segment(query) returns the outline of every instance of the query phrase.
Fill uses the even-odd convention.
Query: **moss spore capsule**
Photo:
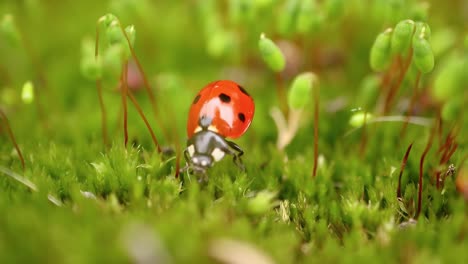
[[[404,53],[408,50],[411,45],[412,38],[415,31],[415,25],[414,21],[410,20],[403,20],[398,23],[395,27],[393,31],[391,42],[391,49],[393,54],[400,54]]]
[[[280,72],[284,69],[285,65],[285,58],[282,52],[278,46],[271,40],[269,39],[262,33],[259,40],[259,48],[261,56],[263,60],[268,66],[269,68],[275,72]]]
[[[375,71],[382,71],[386,69],[390,63],[391,55],[391,43],[392,29],[390,28],[379,34],[374,42],[373,46],[371,47],[370,56],[370,64],[371,68]]]
[[[349,123],[352,127],[357,128],[362,126],[366,123],[370,121],[373,117],[374,116],[370,113],[366,112],[358,112],[351,116]]]
[[[101,57],[95,57],[94,50],[94,42],[90,39],[83,39],[81,47],[81,54],[80,69],[83,76],[89,80],[94,80],[98,79],[102,77],[102,70]]]
[[[424,22],[416,22],[415,27],[415,33],[413,36],[413,43],[416,38],[424,38],[429,41],[431,37],[431,30],[428,24]]]
[[[289,90],[288,95],[288,104],[290,108],[295,109],[300,109],[304,107],[310,99],[311,95],[311,91],[313,88],[313,84],[316,78],[314,74],[309,72],[307,72],[298,75],[293,81]]]
[[[432,51],[432,49],[429,42],[426,38],[422,37],[417,37],[419,38],[413,39],[414,61],[415,64],[419,70],[423,73],[429,73],[434,67],[434,55]]]

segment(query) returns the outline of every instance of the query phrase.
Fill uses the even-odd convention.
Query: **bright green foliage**
[[[215,58],[218,58],[224,55],[229,53],[233,49],[236,40],[232,32],[228,32],[223,30],[219,30],[219,31],[213,33],[207,43],[207,50],[208,54]]]
[[[27,81],[23,86],[22,89],[21,96],[23,103],[28,104],[32,103],[34,100],[34,87],[32,82],[31,81]]]
[[[331,21],[335,20],[340,17],[343,13],[345,9],[345,5],[346,1],[342,0],[326,0],[325,2],[324,0],[324,5],[325,13],[327,14],[327,18],[331,20]]]
[[[468,33],[467,33],[464,38],[464,47],[466,51],[468,48]]]
[[[299,0],[286,0],[284,4],[283,3],[284,7],[283,12],[280,13],[278,19],[277,18],[278,31],[283,35],[289,35],[293,33],[295,29],[297,17],[299,13],[301,1]]]
[[[117,21],[113,21],[107,28],[106,31],[106,35],[107,39],[111,45],[114,44],[121,44],[126,42],[126,40],[121,28],[120,24],[121,23],[116,20]]]
[[[362,80],[358,96],[358,106],[361,106],[365,108],[365,109],[369,109],[376,102],[379,92],[381,80],[376,75],[372,74],[367,76]]]
[[[429,42],[426,38],[422,37],[418,37],[418,38],[413,39],[414,61],[415,64],[419,70],[423,73],[429,73],[434,67],[434,55],[432,51],[432,49]]]
[[[431,88],[431,93],[436,100],[444,102],[456,97],[460,97],[466,89],[466,68],[468,64],[467,58],[459,55],[460,54],[456,54],[449,58],[442,66],[437,74],[435,78],[434,84]]]
[[[260,54],[263,60],[273,72],[280,72],[284,69],[286,62],[285,63],[285,58],[282,52],[279,48],[273,41],[269,39],[263,34],[260,37],[258,44],[259,50],[260,50]]]
[[[98,79],[102,77],[102,72],[101,57],[95,57],[95,43],[90,39],[84,39],[81,44],[81,55],[80,68],[81,72],[86,78],[90,80],[94,80]]]
[[[278,204],[273,201],[273,200],[277,194],[274,192],[267,191],[263,190],[265,191],[261,191],[248,201],[246,207],[247,212],[253,215],[262,215],[266,213]]]
[[[390,63],[391,57],[391,47],[392,29],[387,29],[387,30],[379,34],[373,44],[370,51],[370,64],[371,68],[375,71],[382,71],[386,69]]]
[[[454,31],[448,28],[444,29],[443,29],[436,31],[432,34],[431,43],[432,48],[434,55],[437,59],[438,56],[444,55],[444,53],[450,50],[457,43],[457,39],[458,37]]]
[[[21,37],[18,29],[16,26],[13,15],[9,14],[5,14],[2,18],[0,22],[0,37],[3,39],[8,41],[11,46],[16,46],[20,45]]]
[[[301,0],[300,7],[298,12],[297,21],[296,28],[297,26],[297,32],[302,33],[306,33],[310,31],[315,31],[321,27],[324,22],[324,16],[321,9],[320,11],[315,0]]]
[[[464,103],[464,97],[462,96],[458,96],[460,97],[454,97],[450,100],[443,104],[441,113],[443,120],[450,121],[456,121],[458,117],[459,118],[460,118],[463,110],[464,104],[466,104],[467,102],[466,98]]]
[[[373,116],[371,113],[363,112],[357,112],[351,116],[351,120],[350,118],[349,123],[352,127],[356,127],[355,128],[363,126],[363,125],[371,120],[372,120]]]
[[[236,25],[246,21],[248,21],[252,19],[256,10],[256,5],[255,1],[247,0],[229,0],[229,13],[231,21]]]
[[[415,33],[413,36],[413,42],[416,40],[414,39],[423,38],[429,41],[431,37],[431,30],[428,24],[423,22],[416,22],[416,26]]]
[[[123,63],[125,59],[127,54],[125,51],[125,47],[128,47],[128,45],[114,44],[105,49],[104,53],[102,56],[102,62],[103,72],[109,75],[111,79],[118,79],[120,75]]]
[[[119,23],[118,20],[118,18],[113,14],[109,13],[99,18],[98,23],[102,24],[105,27],[103,28],[107,28],[112,24]]]
[[[304,108],[312,96],[312,89],[317,89],[317,87],[314,87],[316,81],[316,77],[313,73],[307,72],[306,73],[302,73],[295,77],[288,92],[288,104],[290,108],[296,109],[300,109]]]
[[[428,19],[429,11],[430,7],[430,3],[426,2],[417,2],[413,4],[411,11],[411,16],[414,20],[419,21],[427,21]]]

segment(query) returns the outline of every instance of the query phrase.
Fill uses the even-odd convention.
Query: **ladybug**
[[[226,138],[237,138],[243,135],[251,124],[254,114],[255,107],[253,99],[241,85],[229,80],[222,80],[212,82],[205,86],[195,97],[190,108],[187,125],[188,140],[184,155],[188,165],[194,172],[204,174],[208,168],[213,166],[214,163],[223,159],[226,154],[232,155],[234,163],[243,170],[246,170],[240,158],[244,152],[236,143],[226,140]]]

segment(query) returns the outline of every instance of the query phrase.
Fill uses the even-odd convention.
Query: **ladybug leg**
[[[242,161],[241,158],[241,157],[244,153],[244,151],[235,143],[230,141],[226,141],[227,145],[228,144],[231,149],[229,153],[233,155],[233,160],[236,165],[244,172],[246,171],[245,166]],[[235,151],[232,151],[233,150]]]
[[[186,161],[186,165],[183,167],[179,169],[179,173],[183,173],[189,168],[190,160],[189,154],[186,148],[184,151],[184,157]]]
[[[190,156],[187,148],[186,150],[185,148],[184,153],[184,157],[185,159],[187,164],[190,164],[190,159],[191,161]]]

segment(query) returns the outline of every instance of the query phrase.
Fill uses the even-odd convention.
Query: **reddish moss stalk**
[[[319,121],[319,98],[320,94],[318,86],[316,87],[318,88],[313,90],[315,91],[314,98],[314,162],[312,175],[315,179],[316,176],[318,164],[318,147],[319,135],[318,131]]]
[[[456,124],[451,128],[444,142],[442,139],[442,131],[441,127],[442,123],[440,115],[439,116],[439,126],[438,131],[440,139],[440,146],[438,150],[438,154],[440,155],[439,168],[440,168],[446,165],[450,159],[457,149],[459,145],[455,141],[460,129]],[[444,182],[445,178],[441,179],[442,171],[438,169],[435,174],[437,190],[444,186]]]
[[[414,49],[410,48],[409,53],[403,65],[397,80],[395,84],[390,87],[388,93],[387,97],[385,101],[384,111],[384,115],[388,113],[388,112],[391,108],[393,101],[400,88],[402,83],[411,63],[411,62],[413,55],[413,50]]]
[[[403,124],[402,130],[401,130],[400,134],[400,138],[404,138],[405,132],[406,134],[406,129],[408,125],[410,118],[414,110],[414,108],[418,94],[418,88],[420,80],[421,74],[421,72],[418,72],[413,90],[413,94],[410,100],[410,102],[406,115],[406,120]]]
[[[367,122],[367,112],[365,112],[364,119],[364,123],[362,127],[361,141],[360,143],[359,152],[361,157],[364,157],[365,152],[368,140]]]
[[[137,101],[133,95],[130,90],[127,90],[127,94],[137,110],[138,113],[145,123],[146,126],[151,135],[153,142],[155,145],[157,149],[158,153],[161,153],[161,149],[159,144],[157,140],[153,130],[150,125],[147,119]]]
[[[283,77],[282,77],[281,73],[276,73],[276,85],[278,100],[279,100],[280,108],[284,116],[288,116],[289,109],[288,106],[286,93],[284,85]]]
[[[99,106],[100,104],[101,114],[101,123],[102,133],[103,143],[105,147],[108,145],[107,126],[107,121],[106,123],[107,118],[105,106],[103,98],[102,86],[102,82],[100,78],[96,78],[96,87],[98,92]],[[98,59],[99,51],[99,21],[96,26],[96,31],[95,52],[95,57],[96,61]]]
[[[159,118],[158,110],[155,96],[152,90],[147,77],[139,60],[136,54],[129,38],[122,25],[120,23],[120,27],[122,31],[122,32],[126,39],[132,56],[142,77],[145,90],[148,95],[152,108],[156,122],[166,138],[170,138],[170,136]]]
[[[407,163],[408,158],[412,148],[413,144],[412,142],[408,147],[406,151],[403,159],[401,165],[398,181],[397,194],[397,198],[401,198],[402,197],[401,192],[401,180],[404,169]]]
[[[3,118],[3,123],[5,124],[6,128],[6,130],[17,152],[21,162],[23,170],[25,169],[25,161],[23,157],[22,153],[17,143],[12,130],[11,129],[8,119],[5,113],[0,108],[0,116],[2,120]]]
[[[417,219],[419,216],[421,211],[422,203],[422,199],[423,171],[424,161],[426,156],[430,149],[431,148],[435,132],[435,126],[431,131],[431,133],[428,141],[420,160],[419,169],[419,177],[418,196],[418,203],[417,212],[415,218]]]
[[[128,121],[127,98],[128,85],[127,81],[128,65],[128,61],[123,64],[123,65],[121,77],[121,92],[123,111],[123,119],[124,139],[124,145],[126,148],[128,141]]]

